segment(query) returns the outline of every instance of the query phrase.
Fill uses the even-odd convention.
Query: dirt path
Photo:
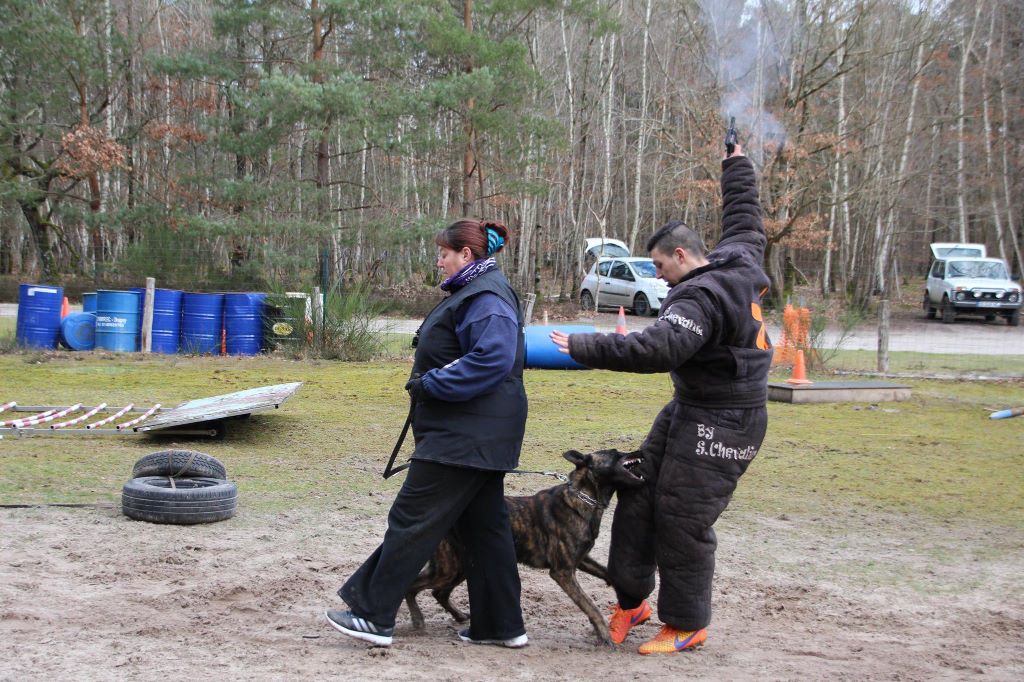
[[[1024,535],[1019,531],[911,523],[907,519],[846,512],[823,518],[766,518],[731,509],[719,523],[720,548],[714,619],[708,644],[700,652],[643,658],[634,653],[636,644],[657,632],[654,624],[644,626],[617,650],[595,646],[588,622],[544,573],[523,569],[523,602],[531,646],[517,652],[458,643],[452,621],[424,594],[420,600],[428,621],[425,631],[413,632],[403,608],[392,649],[373,649],[339,635],[324,623],[321,611],[341,604],[333,592],[379,541],[389,500],[376,497],[321,513],[305,510],[263,516],[245,511],[244,495],[239,514],[229,522],[199,527],[156,526],[128,520],[114,510],[41,508],[0,510],[0,678],[13,680],[194,679],[215,675],[222,679],[311,679],[328,675],[348,680],[631,679],[779,679],[1024,680],[1024,590],[1021,561]],[[611,590],[586,575],[580,581],[601,607],[613,599]],[[605,557],[608,519],[595,556]],[[455,596],[464,605],[464,587]]]

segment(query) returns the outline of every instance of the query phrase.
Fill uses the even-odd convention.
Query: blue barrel
[[[79,351],[92,350],[95,346],[96,314],[89,312],[71,313],[62,320],[60,328],[60,340],[68,349]]]
[[[595,333],[595,326],[583,325],[540,325],[527,327],[525,331],[525,367],[530,368],[555,369],[586,369],[567,354],[561,353],[558,348],[550,339],[551,331],[558,330],[568,334],[579,333]]]
[[[182,352],[204,354],[219,354],[221,345],[224,297],[223,293],[184,293],[182,299],[182,314],[179,346]]]
[[[263,341],[264,305],[266,294],[260,293],[229,293],[225,295],[224,312],[224,321],[226,353],[230,355],[257,355],[261,350]]]
[[[151,352],[171,354],[177,353],[178,348],[181,324],[183,291],[175,290],[156,288],[154,292],[154,304],[152,324]],[[140,293],[140,321],[144,310],[145,294],[146,288],[133,288]]]
[[[27,284],[20,284],[19,289],[19,301],[16,325],[16,340],[19,345],[28,347],[50,349],[56,348],[61,320],[61,312],[63,301],[63,288],[58,286]]]
[[[139,310],[139,294],[134,291],[98,290],[97,294],[96,311],[95,348],[123,352],[134,352],[139,350],[138,344],[141,316]]]
[[[82,312],[89,312],[96,313],[96,292],[88,292],[82,294],[82,302],[83,308]]]

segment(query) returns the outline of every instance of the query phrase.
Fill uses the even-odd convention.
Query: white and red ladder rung
[[[0,421],[0,427],[7,427],[20,428],[26,425],[37,423],[37,420],[54,414],[57,410],[55,409],[48,409],[33,415],[18,419]]]
[[[132,427],[146,419],[160,409],[161,405],[159,402],[139,417],[115,426],[117,430],[121,430]]]
[[[2,412],[8,409],[16,406],[18,404],[14,401],[13,401],[1,404],[0,405],[0,412]]]
[[[88,411],[84,414],[76,418],[55,424],[50,424],[50,429],[58,429],[80,423],[88,419],[105,408],[107,404],[105,403],[101,403]]]
[[[39,424],[46,423],[65,416],[70,413],[76,411],[82,407],[82,403],[78,403],[58,411],[49,410],[50,414],[42,413],[26,419],[13,421],[12,425],[18,428],[25,426],[34,426]]]
[[[94,429],[116,420],[131,410],[134,406],[134,404],[130,403],[114,414],[93,423],[85,426],[86,429]]]

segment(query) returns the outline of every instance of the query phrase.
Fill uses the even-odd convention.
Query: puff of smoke
[[[786,138],[785,128],[763,105],[772,95],[771,84],[780,82],[774,75],[779,67],[779,42],[769,23],[762,20],[758,5],[744,0],[700,0],[703,20],[708,32],[708,57],[712,60],[720,92],[720,114],[726,122],[731,115],[736,117],[741,142],[747,151],[758,161],[762,160],[766,146],[781,146]]]

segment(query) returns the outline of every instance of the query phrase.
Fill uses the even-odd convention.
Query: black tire
[[[1014,327],[1020,327],[1020,309],[1018,309],[1013,311],[1006,316],[1007,322],[1008,325]]]
[[[633,313],[638,316],[645,317],[652,314],[652,308],[645,294],[641,293],[636,295],[633,302]]]
[[[956,314],[955,309],[952,303],[948,298],[944,298],[942,308],[942,322],[949,325],[955,321]]]
[[[931,305],[930,298],[929,300],[927,290],[924,295],[922,306],[926,314],[927,319],[935,319],[937,311],[935,307]]]
[[[151,453],[139,459],[133,467],[132,478],[155,476],[188,477],[222,479],[227,479],[226,469],[223,464],[214,457],[197,451],[169,449]]]
[[[583,290],[580,294],[580,305],[581,309],[593,311],[595,309],[594,304],[594,299],[591,293],[587,290]]]
[[[130,518],[156,523],[187,525],[221,521],[233,517],[237,506],[237,488],[234,483],[220,479],[208,478],[174,478],[163,476],[147,476],[133,479],[125,484],[122,491],[122,512]]]

